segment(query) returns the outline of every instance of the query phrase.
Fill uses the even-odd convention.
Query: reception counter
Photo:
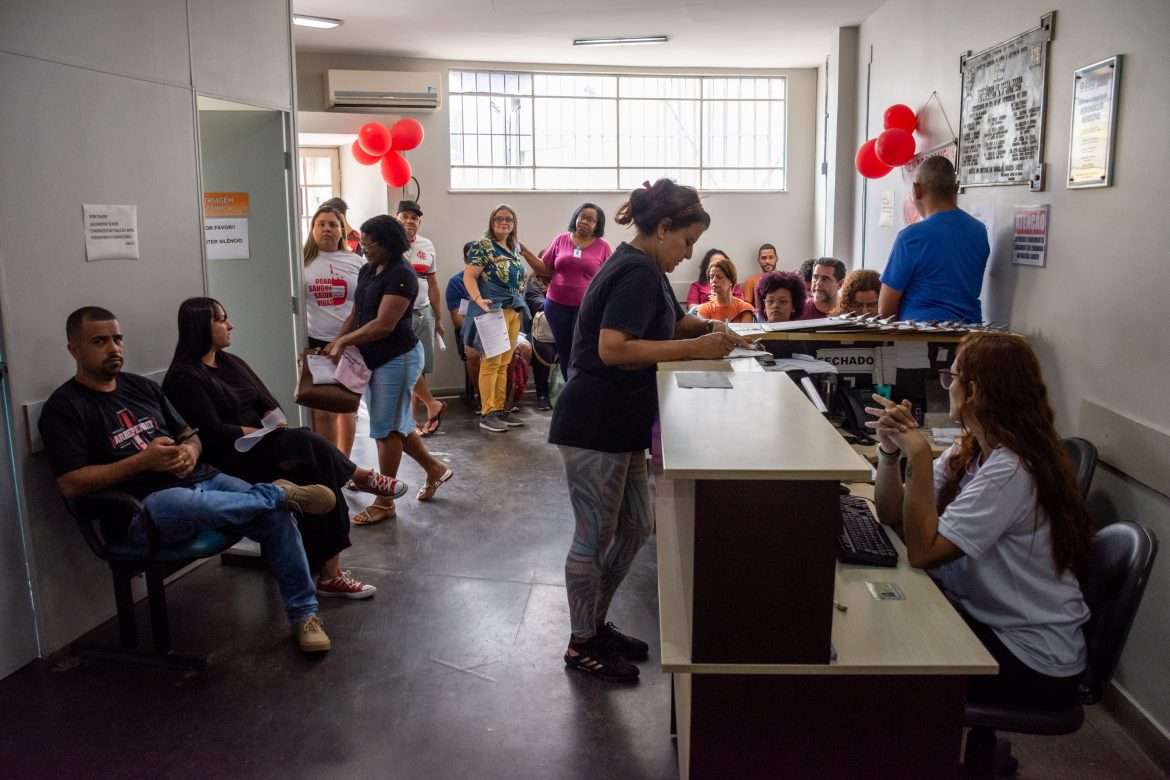
[[[840,484],[869,482],[873,471],[783,373],[761,371],[752,360],[662,364],[658,375],[663,469],[656,479],[656,493],[662,668],[672,674],[681,777],[952,777],[957,776],[967,675],[997,673],[995,662],[926,574],[908,567],[901,542],[893,538],[902,559],[895,570],[836,564],[835,539],[840,529]],[[680,388],[679,372],[716,371],[730,379],[731,389]],[[903,600],[877,600],[870,586],[893,582],[904,596]]]

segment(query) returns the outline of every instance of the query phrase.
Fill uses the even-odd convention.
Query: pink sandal
[[[408,485],[404,482],[371,470],[368,477],[361,484],[351,478],[345,485],[347,489],[369,493],[381,497],[400,498],[408,492]]]

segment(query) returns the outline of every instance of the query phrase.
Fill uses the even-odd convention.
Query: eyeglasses
[[[515,220],[513,217],[503,216],[498,216],[493,218],[493,222],[498,223],[511,224],[515,222]]]
[[[939,369],[939,378],[941,386],[945,389],[949,390],[952,386],[955,380],[960,374],[961,372],[948,369]]]

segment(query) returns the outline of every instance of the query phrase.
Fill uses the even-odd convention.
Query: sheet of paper
[[[895,357],[896,367],[902,369],[927,369],[931,367],[929,359],[928,346],[927,342],[921,341],[900,341],[895,344]]]
[[[466,298],[460,299],[460,301],[456,312],[462,316],[466,316],[469,308],[470,300]]]
[[[750,348],[736,347],[726,356],[728,359],[745,358],[752,358],[771,355],[767,350],[756,348]]]
[[[139,252],[137,218],[137,209],[135,205],[105,205],[83,204],[83,220],[85,236],[86,258],[87,262],[118,259],[140,260]]]
[[[733,386],[730,379],[729,372],[680,372],[676,374],[677,386],[685,389],[696,388],[732,389]]]
[[[810,375],[825,374],[837,374],[838,370],[836,366],[826,361],[816,359],[808,355],[794,355],[790,358],[777,359],[773,365],[767,368],[771,370],[802,371]]]
[[[308,355],[306,359],[312,380],[314,385],[325,384],[338,384],[334,377],[335,365],[331,359],[324,355]]]
[[[895,384],[897,380],[897,346],[891,345],[878,347],[873,350],[874,356],[874,363],[873,380],[875,384]]]
[[[511,346],[506,323],[502,309],[496,309],[473,318],[483,347],[482,353],[484,357],[491,358],[506,352]]]
[[[755,336],[762,335],[766,332],[760,323],[729,323],[727,327],[732,332],[743,337]]]
[[[932,427],[930,430],[931,437],[936,444],[945,445],[952,444],[961,433],[962,428],[956,427]]]
[[[363,393],[367,387],[372,372],[366,365],[358,348],[354,346],[348,346],[343,352],[334,370],[333,377],[335,381],[355,393]]]
[[[259,443],[261,439],[276,429],[287,425],[287,418],[278,407],[270,412],[261,419],[262,427],[254,432],[239,437],[234,444],[235,451],[243,453],[247,452]]]
[[[845,320],[826,317],[815,319],[762,323],[761,327],[767,332],[783,332],[809,330],[821,330],[839,328],[856,328],[855,324]]]

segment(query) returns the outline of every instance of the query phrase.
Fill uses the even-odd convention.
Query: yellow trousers
[[[521,324],[521,311],[514,309],[504,309],[503,313],[509,336],[510,349],[494,357],[481,359],[478,381],[481,401],[481,411],[483,415],[506,410],[508,368],[512,358]]]

